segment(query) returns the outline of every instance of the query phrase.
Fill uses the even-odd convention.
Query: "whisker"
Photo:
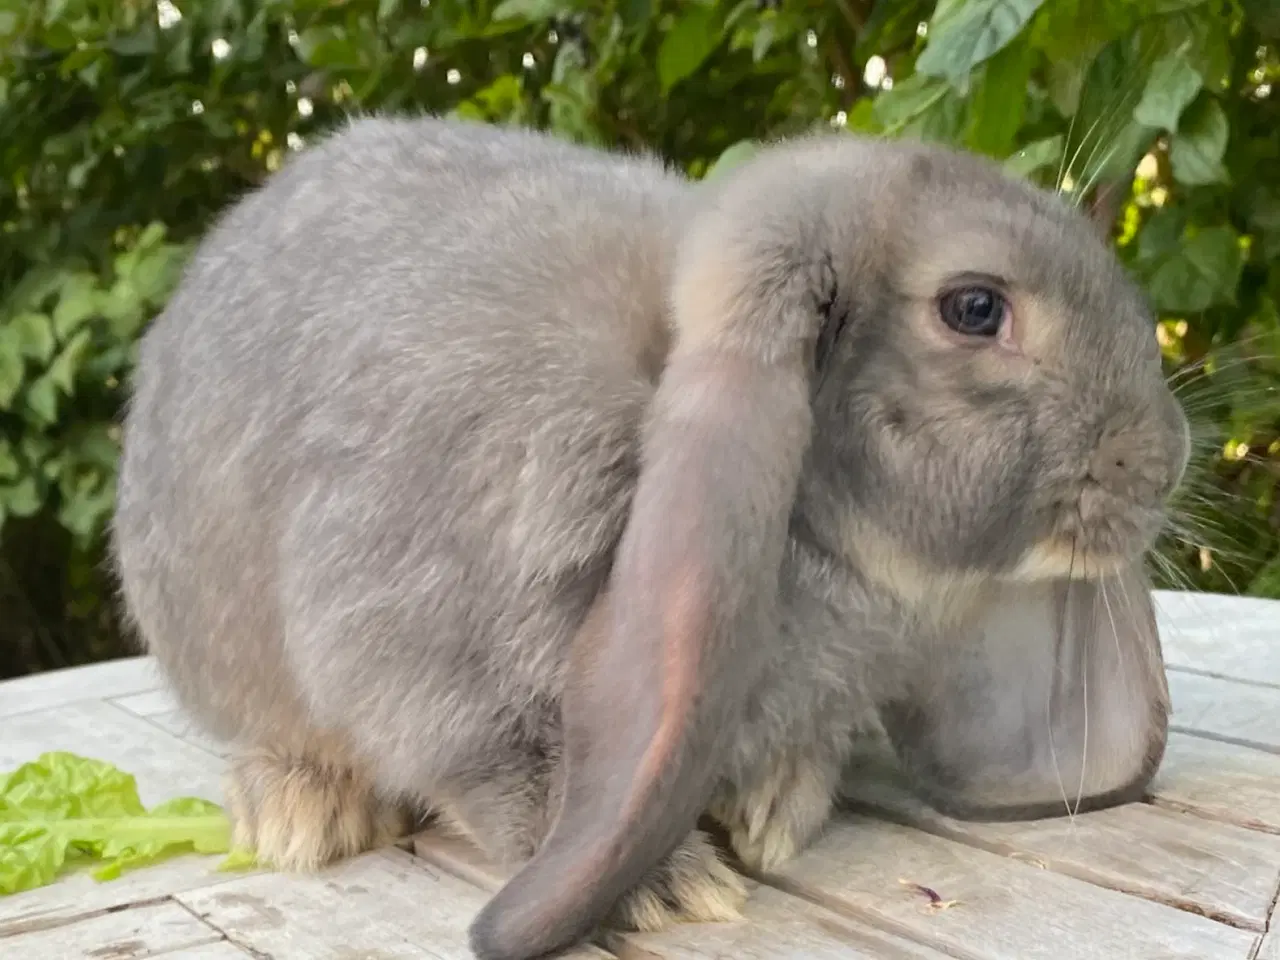
[[[1072,807],[1058,759],[1054,735],[1053,695],[1062,679],[1061,671],[1056,671],[1049,687],[1046,708],[1050,754],[1064,807],[1073,828],[1075,820],[1075,811]],[[1066,641],[1065,635],[1070,606],[1071,592],[1074,581],[1074,569],[1076,553],[1076,542],[1073,537],[1072,546],[1059,621],[1059,631],[1058,646],[1062,647]]]
[[[1081,148],[1101,120],[1105,121],[1104,134],[1099,136],[1085,161],[1079,179],[1089,182],[1087,187],[1076,192],[1075,205],[1079,206],[1119,145],[1119,135],[1129,121],[1128,114],[1141,98],[1145,83],[1120,83],[1118,89],[1111,96],[1081,144]],[[1153,60],[1159,41],[1157,36],[1151,36],[1145,53],[1140,50],[1137,60],[1138,71],[1143,72],[1148,60]],[[1113,142],[1110,153],[1091,175],[1088,171],[1102,145],[1109,141]],[[1072,168],[1079,153],[1079,148],[1068,168],[1068,176],[1072,175]],[[1082,88],[1081,101],[1083,105],[1084,93]]]

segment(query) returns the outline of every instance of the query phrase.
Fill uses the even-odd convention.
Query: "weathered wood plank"
[[[1215,738],[1280,754],[1280,689],[1169,670],[1168,679],[1173,708],[1171,726],[1177,730]]]
[[[1257,960],[1280,960],[1280,929],[1275,929],[1264,939],[1257,956]]]
[[[108,701],[138,716],[147,717],[173,712],[179,709],[179,704],[170,690],[165,685],[138,693],[130,693],[119,696],[105,697]]]
[[[179,709],[164,713],[154,714],[145,718],[148,722],[170,734],[219,758],[224,759],[230,755],[231,746],[223,741],[216,740],[205,734],[187,714]]]
[[[1172,670],[1186,669],[1249,682],[1280,686],[1280,605],[1271,600],[1184,593],[1157,594],[1156,604],[1165,661]]]
[[[164,687],[149,691],[113,698],[108,702],[135,715],[143,718],[174,736],[220,757],[226,757],[229,751],[229,745],[206,735],[188,714],[181,709],[172,693]]]
[[[921,944],[837,914],[768,886],[747,882],[751,892],[741,921],[703,924],[683,924],[661,933],[617,933],[605,936],[610,951],[624,960],[723,960],[728,957],[749,960],[783,957],[808,960],[943,960],[947,956]],[[489,892],[496,891],[507,875],[485,860],[472,844],[437,830],[429,830],[414,837],[415,855]]]
[[[220,778],[224,762],[198,748],[113,705],[99,701],[84,701],[4,719],[4,737],[0,741],[0,769],[11,769],[48,751],[66,751],[114,764],[136,776],[143,801],[149,805],[178,796],[198,796],[218,802],[221,796]]]
[[[223,940],[214,943],[202,946],[180,948],[174,951],[154,955],[164,960],[262,960],[262,958],[253,958],[252,955],[227,941]]]
[[[467,943],[467,927],[487,897],[475,887],[402,851],[391,849],[363,855],[314,874],[289,876],[255,875],[210,889],[179,893],[174,897],[236,944],[251,951],[292,960],[317,960],[339,957],[387,956],[398,959],[474,960]],[[606,955],[596,950],[581,950],[568,955],[576,960],[599,960]]]
[[[888,784],[866,783],[855,795],[866,807],[927,832],[1113,889],[1218,919],[1253,931],[1264,932],[1280,875],[1280,837],[1140,803],[1069,817],[1010,823],[975,823],[948,818]]]
[[[87,701],[5,718],[0,743],[0,770],[11,769],[49,750],[65,750],[116,764],[136,777],[143,802],[149,806],[177,796],[198,796],[221,803],[220,776],[223,762],[111,704]],[[235,875],[214,873],[218,857],[189,856],[125,873],[117,880],[100,884],[84,873],[69,874],[51,885],[0,898],[0,936],[20,930],[57,925],[92,912],[162,896],[176,890],[224,882]]]
[[[72,960],[79,957],[88,960],[132,960],[158,956],[202,956],[198,953],[186,954],[186,950],[205,949],[222,939],[219,933],[203,923],[177,903],[168,901],[116,912],[102,914],[56,928],[22,934],[0,941],[0,948],[6,957],[24,960]]]
[[[742,922],[682,925],[660,933],[629,934],[609,944],[622,960],[774,960],[785,958],[792,960],[948,960],[947,955],[923,945],[806,902],[769,886],[755,885]]]
[[[1151,787],[1150,798],[1156,804],[1256,830],[1280,833],[1280,755],[1175,732],[1170,734],[1164,760]]]
[[[161,686],[161,681],[153,660],[145,657],[136,657],[38,674],[6,681],[0,685],[0,718],[80,701],[144,692]]]
[[[989,960],[1091,960],[1102,957],[1135,960],[1247,960],[1257,935],[1170,907],[1091,885],[1083,881],[902,826],[856,816],[833,825],[822,840],[770,880],[817,903],[929,944],[952,956]],[[899,882],[905,881],[934,889],[943,901],[957,901],[948,909],[933,909],[919,892]]]

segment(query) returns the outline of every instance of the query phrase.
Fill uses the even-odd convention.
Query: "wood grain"
[[[1166,665],[1175,670],[1186,669],[1249,682],[1280,686],[1280,628],[1275,601],[1256,598],[1218,596],[1189,593],[1156,592],[1156,607]]]
[[[1169,671],[1168,678],[1173,707],[1171,726],[1177,730],[1280,754],[1280,688],[1250,684],[1197,674]]]
[[[622,960],[774,960],[785,957],[794,960],[948,960],[947,955],[926,946],[832,912],[766,886],[754,887],[742,922],[686,925],[656,934],[629,934],[609,944]]]
[[[926,946],[840,915],[772,888],[749,881],[751,893],[741,921],[735,922],[679,925],[661,933],[611,933],[602,939],[610,952],[625,960],[766,960],[779,957],[814,960],[945,960],[946,956]],[[437,829],[414,836],[415,855],[489,892],[495,891],[509,874],[486,861],[471,843]]]
[[[944,816],[902,792],[877,784],[866,784],[857,795],[864,807],[926,832],[1109,888],[1218,919],[1246,929],[1263,932],[1280,878],[1280,837],[1145,804],[1136,804],[1068,817],[1009,823],[966,822]]]
[[[81,701],[118,696],[155,689],[162,685],[158,671],[150,658],[137,657],[48,672],[6,681],[0,684],[0,718]]]
[[[1257,935],[1173,908],[1121,893],[906,827],[853,816],[831,828],[822,841],[778,873],[774,881],[812,901],[930,945],[956,957],[990,960],[1157,960],[1246,960]],[[950,909],[936,909],[916,890],[901,884],[903,880],[933,889],[945,901],[957,901]]]
[[[201,946],[180,948],[176,950],[153,955],[163,960],[262,960],[243,950],[227,941],[223,941]]]
[[[857,815],[837,821],[816,846],[763,884],[754,882],[741,922],[679,926],[659,934],[630,934],[601,941],[623,960],[763,960],[775,957],[841,960],[1280,960],[1280,934],[1262,934],[1280,882],[1280,603],[1162,593],[1157,600],[1176,715],[1165,760],[1150,790],[1151,803],[1031,824],[971,824],[948,820],[894,793],[857,791],[898,823]],[[465,842],[430,832],[411,841],[418,857],[393,849],[367,854],[312,875],[217,874],[217,857],[184,856],[98,884],[84,874],[69,875],[51,886],[0,899],[0,957],[118,960],[144,956],[186,960],[417,958],[471,960],[465,929],[502,878]],[[136,775],[147,805],[181,794],[221,801],[222,744],[208,740],[180,710],[147,659],[136,658],[0,683],[0,771],[55,749],[107,760]],[[953,904],[942,910],[901,880],[925,885]],[[579,960],[607,960],[609,952],[589,946],[572,955]]]
[[[218,757],[226,758],[230,751],[230,745],[212,738],[205,734],[194,720],[181,709],[172,694],[165,688],[113,698],[107,701],[117,707],[144,719],[163,730]]]
[[[1280,834],[1280,755],[1175,732],[1170,734],[1164,760],[1150,789],[1150,797],[1156,804],[1256,830]]]
[[[401,851],[385,850],[363,855],[314,874],[290,876],[285,883],[279,876],[257,875],[205,890],[178,893],[175,898],[238,946],[269,956],[302,960],[313,958],[372,957],[400,960],[474,960],[466,942],[467,926],[487,898],[482,891]],[[599,960],[606,955],[592,948],[566,954],[566,960]]]
[[[176,902],[165,902],[99,915],[52,929],[27,933],[0,940],[0,949],[5,957],[15,960],[132,960],[160,955],[172,957],[176,952],[205,948],[222,939],[219,933],[203,923]]]

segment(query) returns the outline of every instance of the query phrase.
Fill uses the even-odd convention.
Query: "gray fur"
[[[129,411],[113,540],[127,608],[187,710],[245,753],[354,773],[378,802],[428,804],[502,861],[530,864],[476,922],[474,946],[483,958],[532,958],[587,934],[624,891],[622,922],[662,912],[710,919],[706,888],[734,888],[692,827],[704,807],[724,822],[743,861],[766,870],[801,847],[825,819],[853,743],[883,729],[926,797],[970,815],[1046,808],[1062,788],[1107,803],[1145,785],[1163,748],[1168,699],[1140,562],[1187,460],[1186,424],[1163,380],[1149,316],[1137,292],[1091,227],[1063,204],[975,158],[928,146],[830,135],[775,146],[721,183],[693,185],[649,158],[604,155],[530,133],[427,119],[361,118],[299,156],[225,215],[202,244],[174,298],[144,337]],[[962,270],[1007,277],[1024,357],[953,341],[935,317],[937,288]],[[660,783],[620,780],[652,740],[673,668],[658,652],[676,636],[699,685]],[[849,321],[817,378],[809,372],[826,305]],[[1035,552],[1053,536],[1077,543],[1071,572]],[[549,869],[585,869],[583,890],[548,892]],[[634,655],[636,689],[617,682]],[[695,570],[689,609],[679,573]],[[1087,691],[1053,676],[1088,676]]]

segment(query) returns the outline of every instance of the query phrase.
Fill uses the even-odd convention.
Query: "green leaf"
[[[875,98],[874,113],[888,134],[900,133],[905,127],[941,102],[949,91],[946,82],[917,73],[881,92]]]
[[[759,152],[760,146],[758,142],[751,140],[742,140],[725,149],[707,171],[703,178],[709,180],[723,175],[734,168],[749,160]]]
[[[236,872],[258,868],[260,864],[254,851],[238,847],[232,849],[216,868],[217,872]]]
[[[64,340],[82,324],[99,313],[100,293],[96,276],[86,273],[78,273],[69,276],[61,287],[57,304],[52,315],[54,332],[59,340]]]
[[[1035,52],[1027,42],[1015,42],[1007,46],[987,62],[977,88],[969,103],[969,124],[967,140],[970,149],[995,157],[1004,157],[1010,152],[1023,119],[1027,98],[1027,89]]]
[[[1237,234],[1229,227],[1223,226],[1203,230],[1187,240],[1155,270],[1148,285],[1154,305],[1160,310],[1180,313],[1204,311],[1215,304],[1233,304],[1244,261]]]
[[[22,355],[22,345],[12,331],[5,329],[0,331],[0,409],[9,409],[22,386],[25,375],[25,366]]]
[[[1186,213],[1179,208],[1170,206],[1160,209],[1145,224],[1138,235],[1137,254],[1140,262],[1154,263],[1174,254],[1181,243],[1186,224]]]
[[[101,475],[95,472],[76,476],[64,472],[59,485],[63,500],[58,512],[58,521],[82,542],[87,543],[102,529],[113,508],[116,490],[114,481],[104,481]]]
[[[57,386],[46,374],[35,380],[26,391],[25,400],[27,408],[34,416],[35,423],[46,426],[56,423],[58,416],[59,395]]]
[[[161,244],[146,251],[136,264],[129,276],[129,281],[141,301],[153,306],[161,306],[178,282],[186,260],[188,249],[175,245]]]
[[[1210,95],[1202,95],[1184,115],[1179,132],[1173,136],[1170,157],[1174,177],[1177,182],[1190,186],[1227,182],[1228,176],[1223,161],[1229,137],[1227,116],[1218,100]]]
[[[666,94],[678,83],[694,73],[720,42],[722,24],[716,10],[709,6],[688,4],[672,27],[664,37],[657,55],[657,69],[662,93]]]
[[[20,517],[29,517],[37,513],[43,504],[36,478],[28,474],[11,484],[0,486],[0,504],[6,513]],[[0,824],[3,824],[3,808],[0,808]],[[0,840],[0,848],[4,845]],[[0,850],[0,858],[4,854]]]
[[[1184,52],[1179,51],[1163,58],[1154,65],[1140,101],[1134,110],[1134,118],[1145,126],[1176,132],[1182,112],[1193,102],[1203,85],[1203,79],[1187,62]]]
[[[47,362],[56,350],[57,344],[53,332],[50,318],[43,314],[28,312],[19,314],[9,321],[9,330],[23,355],[43,363]]]
[[[876,103],[876,98],[863,96],[859,98],[848,112],[845,127],[849,132],[877,135],[884,133],[884,127],[875,111]]]
[[[927,76],[945,78],[962,94],[967,93],[972,69],[988,60],[1012,41],[1023,29],[1042,5],[1045,0],[968,0],[959,4],[940,5],[931,24],[925,49],[916,62],[916,71]]]
[[[1280,556],[1274,556],[1262,567],[1250,583],[1246,591],[1246,595],[1280,600]]]
[[[185,852],[224,853],[230,849],[229,820],[216,804],[196,798],[178,798],[146,811],[139,798],[135,778],[111,765],[65,752],[50,752],[0,778],[0,894],[10,894],[52,883],[68,863],[85,858],[102,861],[94,876],[100,880],[112,879],[127,870]]]
[[[73,394],[75,377],[91,344],[91,337],[89,331],[81,330],[65,345],[49,368],[45,375],[68,395]]]
[[[493,11],[491,18],[496,21],[517,18],[533,21],[549,20],[564,12],[565,5],[564,0],[503,0]]]
[[[1061,165],[1063,149],[1063,134],[1057,134],[1027,144],[1016,151],[1004,161],[1003,168],[1019,176],[1029,177],[1045,169],[1056,169]]]
[[[1280,258],[1280,186],[1274,187],[1260,186],[1253,190],[1247,208],[1250,227],[1261,235],[1261,249],[1263,257],[1267,259]]]
[[[297,45],[298,52],[302,60],[311,66],[344,69],[358,68],[365,65],[360,50],[343,27],[329,25],[308,27],[300,33]]]
[[[4,438],[0,436],[0,481],[9,481],[18,477],[21,472],[21,466],[11,445]]]
[[[776,38],[776,20],[771,18],[763,21],[759,26],[753,38],[752,47],[752,56],[753,62],[758,63],[766,57]]]
[[[102,315],[108,320],[112,334],[119,339],[126,340],[133,337],[144,324],[147,317],[145,307],[138,292],[128,278],[119,278],[102,299],[101,306]]]

